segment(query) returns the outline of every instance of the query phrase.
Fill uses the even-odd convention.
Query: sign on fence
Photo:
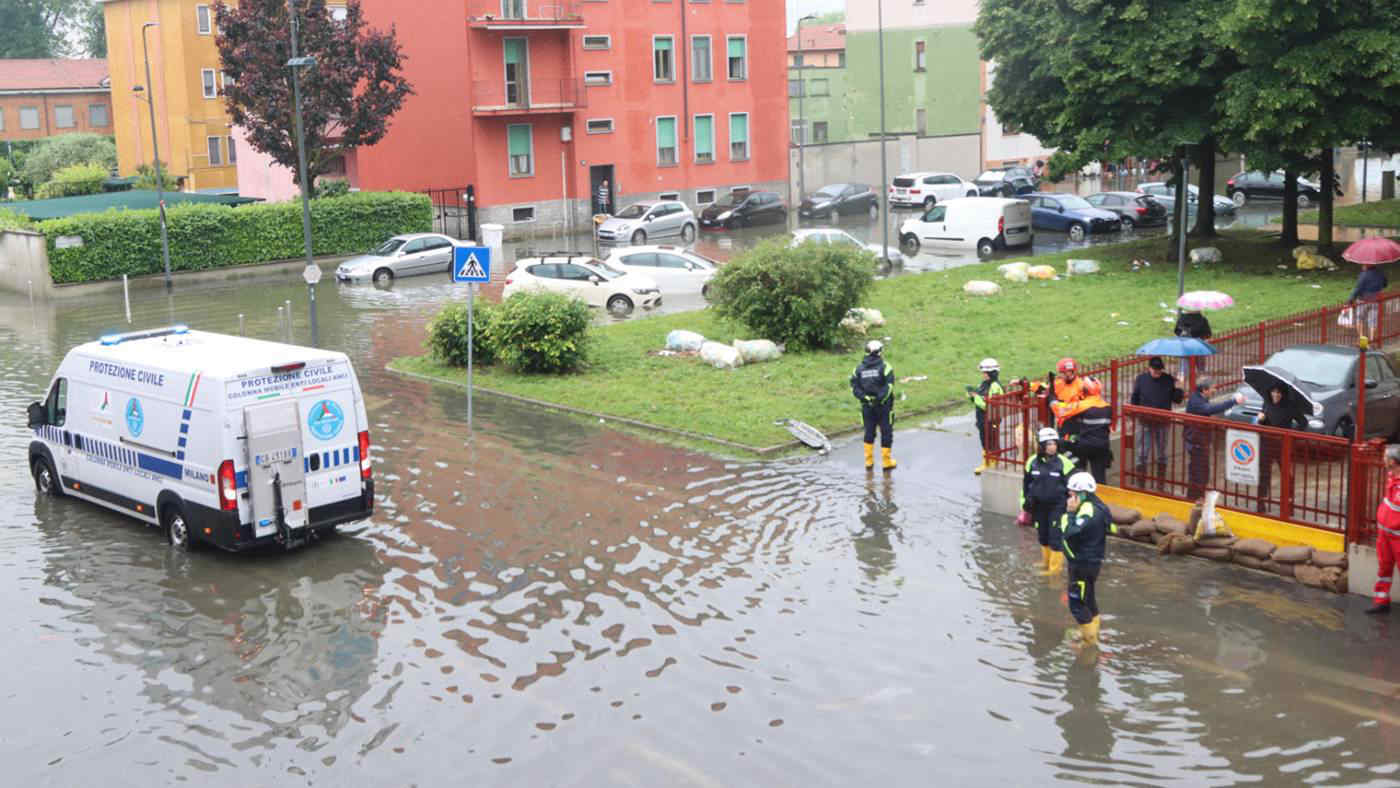
[[[1259,433],[1251,431],[1228,429],[1226,435],[1225,477],[1228,482],[1234,483],[1255,485],[1259,483],[1260,452]]]

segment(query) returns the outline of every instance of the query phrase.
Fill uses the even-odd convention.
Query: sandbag
[[[696,332],[676,329],[669,332],[666,338],[666,349],[679,352],[697,352],[706,341],[704,336]]]
[[[1160,554],[1183,555],[1193,552],[1196,548],[1196,543],[1191,537],[1183,533],[1166,533],[1158,543],[1158,550]]]
[[[1093,274],[1101,272],[1101,265],[1097,260],[1087,259],[1068,259],[1066,262],[1066,274],[1070,276]]]
[[[1271,556],[1271,560],[1286,564],[1310,563],[1314,552],[1312,546],[1284,546],[1276,548]]]
[[[772,341],[764,339],[756,340],[735,340],[733,345],[738,352],[743,364],[756,363],[778,359],[782,354],[782,348]]]
[[[1130,537],[1141,541],[1151,540],[1153,536],[1157,533],[1155,523],[1150,520],[1141,520],[1129,526],[1125,529]]]
[[[1250,555],[1242,554],[1237,551],[1232,551],[1232,558],[1233,562],[1242,566],[1255,569],[1264,569],[1264,559],[1256,558]]]
[[[1169,515],[1159,514],[1154,520],[1154,524],[1159,533],[1164,533],[1180,534],[1184,535],[1188,533],[1187,524]]]
[[[1049,280],[1054,279],[1056,275],[1056,271],[1053,266],[1045,265],[1028,266],[1027,273],[1030,278],[1040,280]]]
[[[982,280],[972,280],[965,283],[963,287],[963,292],[969,295],[980,296],[988,296],[1000,294],[1001,289],[999,285],[993,282]]]
[[[1337,593],[1348,593],[1348,572],[1338,567],[1327,567],[1323,568],[1323,586]]]
[[[1229,548],[1239,540],[1231,535],[1206,535],[1208,536],[1197,537],[1196,540],[1199,547],[1224,548]]]
[[[1108,506],[1110,513],[1112,523],[1119,525],[1128,525],[1138,522],[1142,517],[1141,513],[1137,510],[1110,504]]]
[[[1227,547],[1209,547],[1198,545],[1194,551],[1193,555],[1217,561],[1229,562],[1232,558],[1232,551]]]
[[[1296,579],[1301,583],[1308,586],[1318,588],[1324,588],[1324,569],[1307,564],[1298,564],[1294,566]]]
[[[1219,248],[1213,247],[1201,247],[1190,251],[1189,259],[1194,264],[1208,264],[1219,263],[1223,260],[1223,256]]]
[[[843,328],[864,335],[872,327],[884,326],[885,320],[881,312],[877,309],[856,307],[849,310],[839,325]]]
[[[1346,569],[1348,565],[1348,558],[1345,553],[1319,550],[1314,550],[1310,561],[1313,565],[1321,567],[1337,567],[1342,569]]]
[[[1237,555],[1242,554],[1253,558],[1259,561],[1265,560],[1270,558],[1275,549],[1275,545],[1262,539],[1244,539],[1236,542],[1231,548]]]
[[[1014,262],[1000,265],[997,270],[1002,275],[1005,280],[1015,282],[1026,282],[1028,278],[1028,273],[1029,263],[1023,262]]]
[[[1271,559],[1263,562],[1264,569],[1284,577],[1295,578],[1295,564],[1279,562]]]
[[[700,348],[700,357],[706,363],[716,368],[725,369],[733,369],[741,366],[743,362],[738,350],[730,345],[706,340]]]

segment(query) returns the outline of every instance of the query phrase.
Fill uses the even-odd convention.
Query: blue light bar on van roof
[[[104,335],[99,340],[102,346],[113,346],[129,341],[175,335],[182,335],[188,333],[189,329],[184,323],[172,326],[144,331]]]

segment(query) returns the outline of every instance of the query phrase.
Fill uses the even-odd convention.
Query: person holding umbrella
[[[1343,254],[1343,259],[1363,266],[1357,282],[1347,302],[1348,306],[1353,308],[1353,319],[1359,336],[1373,337],[1376,329],[1380,294],[1388,285],[1387,279],[1378,266],[1400,260],[1400,245],[1386,238],[1370,238],[1351,244]]]
[[[1264,396],[1263,408],[1256,420],[1256,424],[1288,429],[1306,430],[1308,425],[1307,416],[1295,390],[1281,381],[1271,384]],[[1272,436],[1262,436],[1257,511],[1265,513],[1268,499],[1272,497],[1272,465],[1281,459],[1282,440]]]
[[[1233,299],[1227,294],[1216,291],[1190,291],[1177,298],[1177,305],[1180,310],[1174,329],[1174,334],[1178,337],[1204,341],[1212,338],[1212,329],[1203,311],[1223,309],[1233,306]],[[1182,362],[1182,375],[1186,376],[1195,359],[1189,359]]]

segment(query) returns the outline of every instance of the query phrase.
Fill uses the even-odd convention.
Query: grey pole
[[[143,51],[145,65],[147,102],[150,110],[150,120],[153,150],[153,164],[155,172],[165,284],[167,291],[172,290],[173,284],[171,272],[166,214],[163,193],[163,178],[159,155],[157,131],[154,112],[154,101],[146,33],[148,28],[159,25],[155,22],[145,22],[142,27]]]
[[[1362,142],[1363,156],[1363,169],[1362,190],[1361,199],[1362,203],[1367,202],[1368,170],[1369,160],[1369,152],[1370,144],[1368,140]]]
[[[799,137],[798,141],[799,159],[799,191],[797,198],[799,202],[805,197],[805,156],[806,134],[804,106],[805,90],[805,63],[801,63],[803,46],[801,33],[803,22],[814,20],[816,15],[809,14],[797,20],[796,29],[798,60],[797,68],[799,88]]]
[[[889,244],[889,224],[888,195],[889,185],[886,158],[886,133],[885,78],[883,36],[883,0],[876,0],[877,8],[877,43],[879,66],[880,108],[881,193],[884,254],[888,254]]]
[[[316,266],[313,257],[309,201],[310,197],[306,163],[299,80],[299,69],[314,63],[312,58],[300,58],[298,54],[298,23],[294,0],[288,0],[291,29],[291,58],[287,63],[292,69],[295,127],[297,141],[299,176],[302,207],[302,220],[307,270]],[[308,278],[309,317],[312,346],[319,346],[315,291],[315,284]]]
[[[1181,202],[1181,213],[1179,225],[1178,252],[1178,295],[1179,299],[1184,293],[1184,289],[1186,258],[1186,238],[1188,223],[1187,216],[1189,212],[1189,158],[1187,146],[1183,146],[1182,167],[1182,181],[1178,186],[1184,196]]]
[[[468,313],[468,349],[467,382],[468,393],[467,406],[468,425],[469,431],[472,427],[473,419],[473,329],[474,319],[473,315],[475,291],[476,287],[475,282],[469,282]]]

